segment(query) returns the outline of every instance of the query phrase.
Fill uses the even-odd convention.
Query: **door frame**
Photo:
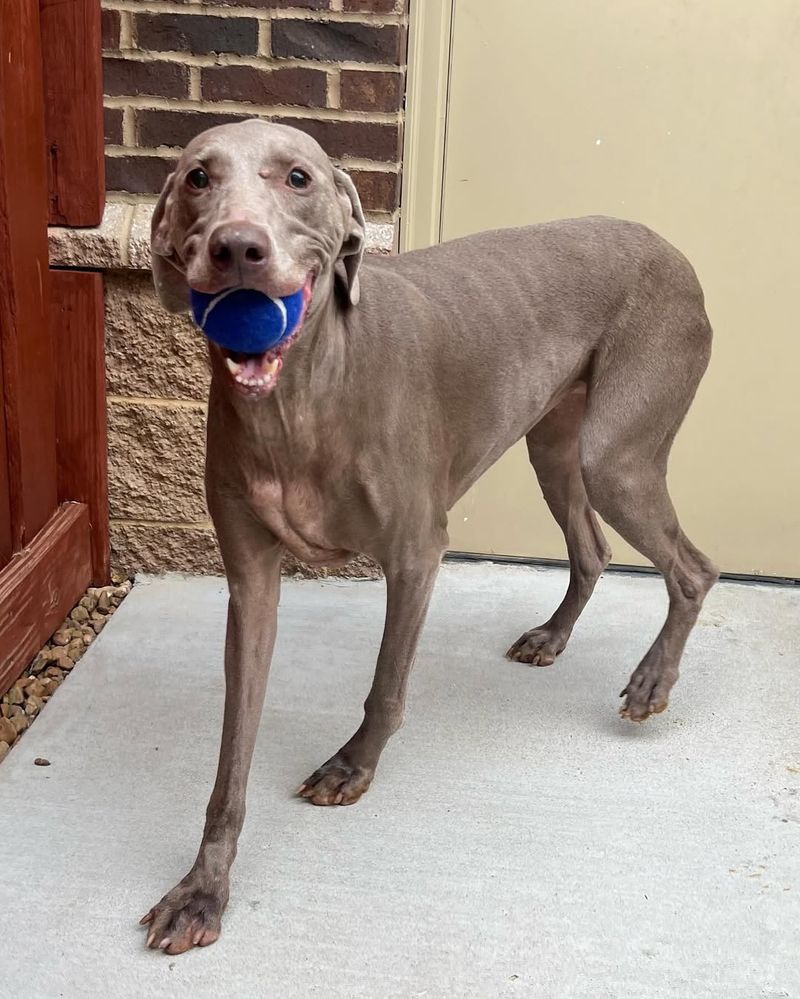
[[[451,66],[455,0],[411,0],[409,16],[409,31],[405,120],[399,244],[401,252],[437,244],[441,239],[443,192]]]

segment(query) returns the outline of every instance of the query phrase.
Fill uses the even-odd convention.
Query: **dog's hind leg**
[[[596,367],[589,389],[587,410],[580,436],[581,466],[589,500],[598,514],[663,574],[669,597],[669,610],[663,627],[621,694],[626,698],[620,714],[637,722],[666,709],[670,691],[678,677],[680,659],[687,639],[697,619],[705,595],[716,580],[719,573],[709,559],[692,544],[681,529],[666,484],[667,461],[672,442],[692,400],[707,362],[710,348],[710,330],[704,316],[675,314],[652,324],[652,339],[643,345],[639,336],[626,343],[623,336]]]
[[[565,536],[570,568],[569,584],[564,599],[547,622],[524,633],[508,650],[507,655],[511,660],[542,666],[550,665],[565,647],[575,624],[611,554],[588,499],[581,472],[579,457],[579,433],[586,406],[586,386],[581,382],[527,434],[528,453],[546,502]]]

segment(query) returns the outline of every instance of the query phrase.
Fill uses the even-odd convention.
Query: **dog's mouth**
[[[284,357],[296,340],[304,323],[312,298],[315,275],[310,274],[303,287],[303,305],[299,320],[291,333],[270,349],[262,353],[248,353],[230,350],[223,347],[217,347],[222,355],[227,372],[236,391],[249,398],[259,398],[267,395],[275,388],[284,362]]]

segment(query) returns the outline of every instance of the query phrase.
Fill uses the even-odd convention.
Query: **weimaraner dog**
[[[487,232],[396,257],[364,257],[365,222],[354,185],[310,137],[292,128],[256,120],[209,129],[189,144],[163,190],[152,224],[153,271],[160,299],[169,311],[187,311],[189,287],[213,294],[234,285],[257,289],[274,297],[305,289],[306,308],[300,331],[277,349],[261,356],[232,354],[212,345],[206,476],[207,497],[227,573],[230,593],[225,658],[226,696],[219,765],[199,853],[190,873],[147,914],[148,944],[173,954],[217,940],[244,813],[246,785],[276,633],[281,559],[284,548],[312,565],[342,566],[355,552],[370,555],[384,569],[387,591],[385,629],[362,723],[351,739],[300,786],[299,795],[318,805],[353,804],[369,789],[381,752],[401,723],[409,674],[442,555],[448,546],[447,512],[488,467],[523,436],[545,498],[566,539],[571,574],[565,597],[548,622],[524,632],[506,654],[514,661],[545,667],[560,654],[610,555],[594,510],[664,574],[670,601],[665,623],[623,691],[622,715],[637,722],[665,709],[688,635],[718,572],[682,532],[665,483],[668,454],[709,360],[711,333],[700,285],[690,264],[671,245],[641,225],[597,216]]]

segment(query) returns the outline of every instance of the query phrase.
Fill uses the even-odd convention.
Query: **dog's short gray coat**
[[[219,769],[199,854],[191,872],[146,915],[149,945],[175,953],[217,939],[244,810],[245,790],[276,630],[281,554],[284,547],[310,563],[337,564],[362,551],[382,564],[388,585],[385,631],[362,725],[348,742],[303,783],[299,793],[319,805],[354,803],[370,786],[382,749],[401,721],[408,676],[441,557],[448,544],[447,511],[480,475],[523,435],[545,498],[565,534],[571,570],[567,594],[548,622],[524,633],[507,653],[515,661],[548,666],[562,650],[610,555],[594,510],[663,572],[670,598],[666,623],[623,690],[623,715],[638,722],[666,707],[683,648],[717,570],[682,532],[664,482],[669,451],[709,360],[711,332],[695,271],[678,251],[642,225],[597,216],[484,233],[397,257],[363,258],[364,220],[353,184],[308,136],[288,127],[251,121],[206,131],[188,146],[162,194],[153,225],[154,277],[166,308],[187,310],[189,285],[212,293],[237,283],[281,296],[313,281],[313,296],[303,327],[281,359],[280,375],[250,389],[237,383],[220,348],[211,346],[212,382],[208,413],[207,494],[228,577],[230,596],[225,664],[226,699]]]

